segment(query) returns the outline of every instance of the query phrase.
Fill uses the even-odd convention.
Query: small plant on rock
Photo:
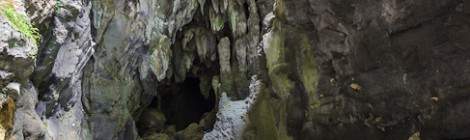
[[[0,15],[6,19],[13,28],[21,33],[26,37],[30,39],[36,44],[37,44],[40,37],[39,33],[37,28],[33,27],[33,26],[29,21],[26,15],[17,12],[12,1],[11,3],[11,0],[6,0],[8,1],[4,1],[0,2]]]

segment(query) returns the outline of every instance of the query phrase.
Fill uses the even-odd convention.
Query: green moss
[[[279,100],[273,100],[270,95],[270,94],[266,88],[262,88],[264,89],[259,94],[258,99],[251,110],[250,109],[247,127],[243,133],[243,139],[248,140],[292,140],[292,138],[288,136],[286,129],[285,122],[285,115],[286,110],[284,102],[276,102]]]
[[[314,51],[306,34],[300,33],[299,33],[297,37],[295,37],[300,39],[299,46],[300,47],[296,53],[298,54],[299,58],[298,62],[300,69],[299,74],[301,77],[302,82],[308,94],[309,99],[310,109],[314,109],[319,107],[320,103],[316,95],[316,89],[318,81],[318,72],[317,72],[315,60],[314,55]]]
[[[37,28],[33,27],[33,25],[31,24],[26,16],[20,13],[18,13],[12,5],[0,5],[0,10],[1,14],[9,23],[13,28],[21,33],[26,37],[30,39],[36,44],[37,44],[39,39],[40,39],[40,36]]]
[[[293,82],[288,78],[289,66],[286,60],[286,52],[288,48],[285,45],[285,34],[280,25],[279,21],[275,19],[273,22],[274,24],[273,26],[274,28],[266,50],[267,66],[270,77],[273,83],[273,85],[279,95],[285,99],[293,87]]]
[[[216,13],[211,9],[209,11],[209,18],[211,25],[211,29],[214,31],[219,31],[224,27],[225,21],[222,16]]]
[[[167,134],[159,133],[154,133],[156,134],[147,135],[149,136],[145,136],[141,139],[146,140],[170,140],[170,138]]]
[[[279,140],[279,133],[276,126],[276,121],[274,117],[275,115],[270,105],[269,104],[269,96],[265,92],[261,92],[259,96],[258,100],[254,105],[249,115],[249,121],[248,125],[249,127],[244,133],[244,139],[251,140],[258,140],[256,139],[263,140],[263,139],[270,140]]]

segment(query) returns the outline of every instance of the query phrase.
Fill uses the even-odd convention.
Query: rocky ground
[[[333,140],[337,139],[394,140],[459,140],[470,139],[470,44],[470,0],[209,0],[1,0],[0,8],[0,139],[15,140],[116,140],[221,140],[228,139],[267,140]]]

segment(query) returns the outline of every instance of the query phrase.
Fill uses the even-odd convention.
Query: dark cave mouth
[[[193,77],[187,77],[183,83],[178,84],[177,88],[176,96],[175,94],[167,95],[162,97],[162,110],[165,115],[167,119],[167,124],[173,124],[176,126],[176,130],[180,130],[186,128],[190,124],[194,122],[197,123],[201,120],[204,114],[210,112],[214,108],[215,104],[215,99],[213,91],[209,94],[213,96],[210,96],[206,99],[202,93],[199,86],[200,82],[199,78]]]
[[[165,126],[163,129],[167,129],[173,127],[177,131],[183,130],[188,126],[193,123],[199,123],[203,119],[209,115],[216,105],[214,90],[210,90],[208,94],[207,92],[208,97],[205,97],[200,88],[200,78],[193,76],[188,76],[183,82],[165,85],[158,87],[158,95],[152,102],[150,106],[144,110],[159,110],[165,116],[166,120],[163,124],[160,124]],[[139,134],[148,133],[145,131],[154,131],[156,130],[148,130],[147,126],[149,122],[154,123],[150,118],[142,118],[146,116],[144,115],[139,120],[138,124],[140,124],[139,129]],[[210,122],[215,122],[215,117],[211,117]],[[160,130],[162,129],[156,131],[165,131],[167,130]],[[212,123],[210,126],[214,125]]]

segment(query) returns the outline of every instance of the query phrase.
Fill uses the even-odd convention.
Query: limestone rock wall
[[[470,138],[470,118],[469,97],[467,93],[469,52],[470,2],[462,0],[268,0],[2,0],[0,7],[0,139],[41,139],[114,140],[143,139],[147,140],[248,139],[264,140],[315,139],[466,139]],[[26,21],[18,22],[4,11],[24,16]],[[28,34],[37,30],[40,38],[36,39]]]

